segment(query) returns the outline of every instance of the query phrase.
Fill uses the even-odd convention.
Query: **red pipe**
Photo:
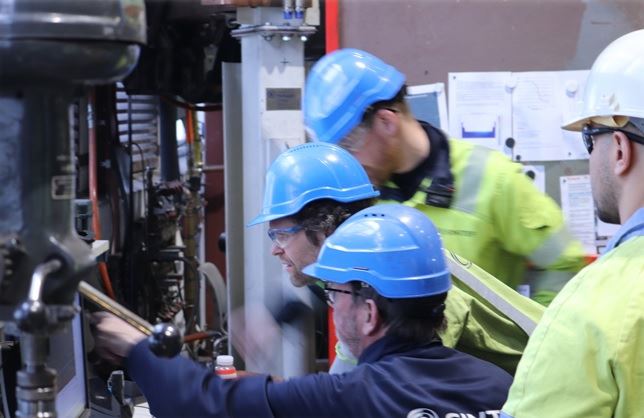
[[[184,336],[183,341],[184,343],[188,343],[202,340],[214,337],[217,333],[213,331],[206,331],[202,332],[198,332]]]
[[[89,159],[89,192],[92,209],[92,227],[94,231],[95,240],[101,240],[100,214],[98,202],[97,181],[97,160],[95,118],[95,90],[92,89],[89,96],[88,105],[88,125]],[[99,261],[98,267],[103,286],[105,292],[110,298],[115,299],[114,292],[111,283],[108,270],[105,262]]]
[[[335,359],[336,355],[335,347],[338,341],[336,336],[335,327],[333,319],[333,310],[330,306],[328,309],[328,350],[329,368]]]
[[[339,0],[325,0],[325,31],[326,53],[332,52],[340,48],[339,39]]]
[[[325,0],[325,31],[326,53],[329,53],[339,49],[340,45],[339,40],[339,0]],[[329,365],[331,365],[335,359],[335,348],[337,340],[333,318],[333,312],[331,308],[328,308],[328,351]]]

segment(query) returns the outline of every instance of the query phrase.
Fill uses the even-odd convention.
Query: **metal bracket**
[[[254,25],[242,26],[241,28],[231,31],[232,36],[239,39],[246,36],[259,35],[263,37],[267,40],[271,40],[275,35],[280,36],[283,41],[287,41],[294,37],[298,37],[302,42],[306,42],[310,36],[316,32],[316,27],[305,25],[298,26],[282,25],[275,25],[268,23],[261,25]]]

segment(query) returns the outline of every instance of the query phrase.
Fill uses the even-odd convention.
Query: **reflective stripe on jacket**
[[[447,261],[452,276],[454,287],[449,291],[446,306],[447,327],[440,335],[445,345],[493,363],[513,374],[528,341],[529,336],[544,312],[543,306],[519,294],[477,266],[450,252],[446,252]]]
[[[581,243],[568,234],[560,208],[552,199],[538,190],[530,179],[523,173],[521,165],[513,162],[499,152],[452,138],[449,142],[450,159],[455,191],[451,207],[445,208],[427,205],[425,192],[421,186],[414,196],[404,203],[425,212],[437,226],[446,247],[474,263],[513,288],[524,282],[526,266],[528,262],[538,269],[560,273],[535,278],[531,283],[532,295],[541,302],[549,302],[570,277],[585,265],[585,256]],[[424,186],[431,180],[426,179]]]

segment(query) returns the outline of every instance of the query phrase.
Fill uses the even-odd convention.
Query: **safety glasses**
[[[328,283],[324,283],[324,289],[326,301],[329,306],[333,306],[335,302],[335,297],[336,293],[342,293],[352,295],[357,295],[359,291],[351,291],[340,289],[329,287]]]
[[[630,140],[638,143],[644,145],[644,137],[624,130],[619,128],[599,127],[594,127],[588,124],[587,124],[582,127],[582,138],[585,146],[590,156],[594,148],[594,143],[593,136],[605,134],[615,132],[622,132]]]
[[[298,232],[304,228],[299,225],[294,225],[294,226],[282,228],[272,228],[268,230],[268,235],[272,242],[283,248],[287,245],[291,237]]]

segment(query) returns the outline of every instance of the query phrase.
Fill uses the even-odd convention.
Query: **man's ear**
[[[628,173],[632,166],[634,161],[634,144],[628,139],[624,133],[618,131],[614,131],[611,139],[613,142],[614,148],[613,155],[615,163],[614,164],[614,174],[618,176],[622,176]]]
[[[377,333],[382,329],[383,325],[382,319],[379,314],[377,307],[374,300],[370,299],[366,299],[364,305],[365,312],[363,312],[364,316],[364,320],[362,323],[362,333],[366,336],[371,336]]]
[[[388,109],[383,108],[375,112],[372,128],[378,135],[385,137],[389,137],[393,136],[397,134],[400,127],[400,120],[399,115],[395,111]]]

